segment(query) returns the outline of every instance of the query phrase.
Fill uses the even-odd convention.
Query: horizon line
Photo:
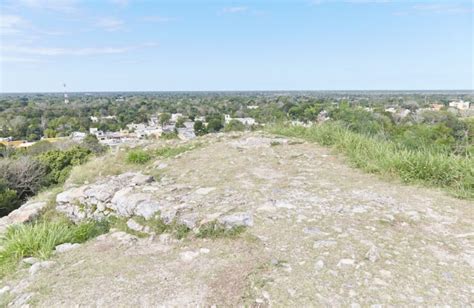
[[[279,89],[274,90],[115,90],[73,91],[16,91],[6,92],[0,91],[0,95],[11,94],[64,94],[64,92],[69,94],[82,93],[167,93],[174,92],[183,93],[196,92],[200,93],[209,92],[217,93],[222,92],[271,92],[444,92],[442,91],[451,92],[474,92],[474,89],[329,89],[319,90],[301,89],[297,90]]]

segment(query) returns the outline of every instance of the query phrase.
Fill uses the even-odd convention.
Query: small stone
[[[205,254],[207,254],[211,251],[207,248],[200,248],[199,252]]]
[[[53,266],[57,263],[53,261],[41,261],[43,262],[38,262],[32,265],[29,270],[30,275],[32,275],[36,274],[39,270],[52,267]]]
[[[62,253],[67,251],[76,249],[80,247],[81,245],[77,243],[63,243],[65,244],[61,244],[55,247],[55,251],[58,253]]]
[[[262,295],[265,299],[269,300],[270,298],[270,296],[268,292],[266,291],[262,291]]]
[[[388,286],[388,283],[387,283],[381,279],[376,277],[375,279],[374,277],[374,281],[373,281],[375,285],[386,286]]]
[[[337,245],[337,241],[331,240],[319,240],[314,243],[313,248],[317,249],[330,247],[333,246]]]
[[[110,234],[110,237],[115,239],[122,243],[122,244],[126,244],[130,245],[135,244],[138,240],[139,239],[135,236],[122,231],[118,231]]]
[[[217,188],[213,187],[208,187],[206,188],[200,188],[195,191],[196,194],[202,195],[206,195],[215,190]]]
[[[321,231],[319,228],[315,227],[307,227],[303,229],[303,232],[306,234],[317,235],[321,236],[328,235],[328,233]]]
[[[352,259],[342,259],[338,262],[337,267],[342,268],[346,268],[353,267],[355,265],[355,261]]]
[[[376,262],[380,257],[379,251],[378,250],[376,246],[371,246],[367,253],[366,252],[365,258],[372,262]]]
[[[391,278],[392,276],[391,272],[387,270],[383,270],[383,269],[378,272],[383,276],[381,277],[387,278]]]
[[[240,226],[249,227],[253,226],[253,220],[252,215],[246,212],[239,212],[241,213],[236,213],[224,216],[218,218],[218,222],[224,225],[225,227],[230,228]]]
[[[132,230],[139,232],[143,232],[144,230],[144,226],[143,226],[137,222],[132,218],[130,218],[127,222],[127,227]]]
[[[291,297],[294,297],[296,294],[296,290],[290,288],[286,290],[288,291],[288,292]]]
[[[40,261],[38,258],[32,257],[27,257],[29,258],[25,258],[21,261],[26,264],[32,265]]]
[[[159,237],[160,242],[164,244],[168,244],[172,242],[173,240],[173,238],[171,234],[167,233],[162,233],[164,234],[160,234]]]
[[[316,269],[319,270],[324,268],[324,261],[322,260],[318,260],[315,265]]]
[[[0,289],[0,297],[9,292],[10,292],[11,288],[8,286],[4,286],[4,287]]]
[[[184,252],[180,253],[180,257],[182,261],[186,262],[190,262],[199,255],[199,252],[189,251]]]

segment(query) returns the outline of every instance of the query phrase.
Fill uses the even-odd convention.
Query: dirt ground
[[[471,202],[456,199],[441,191],[396,183],[351,168],[339,157],[327,149],[314,144],[257,133],[247,133],[239,135],[208,136],[203,139],[207,145],[160,162],[163,185],[162,198],[168,202],[190,204],[204,213],[234,211],[252,213],[255,224],[239,237],[214,240],[189,237],[181,241],[171,240],[166,236],[133,240],[122,234],[108,234],[84,244],[79,248],[53,257],[55,265],[30,276],[26,267],[18,272],[17,279],[8,283],[13,291],[10,300],[14,306],[21,305],[20,296],[33,306],[49,307],[92,306],[102,307],[159,306],[323,306],[382,307],[376,305],[467,306],[474,305],[474,206]],[[198,188],[211,188],[202,193],[195,193]]]

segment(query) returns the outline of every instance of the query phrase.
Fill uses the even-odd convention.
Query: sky
[[[68,92],[99,91],[201,91],[266,90],[421,90],[474,89],[473,0],[425,0],[421,1],[399,0],[244,0],[240,1],[206,0],[0,0],[0,92],[62,92],[65,83]]]

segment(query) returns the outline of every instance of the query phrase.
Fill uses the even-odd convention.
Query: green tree
[[[217,118],[212,118],[208,123],[207,130],[212,133],[213,132],[219,132],[223,127],[222,120],[221,120]]]
[[[82,144],[82,146],[87,149],[96,154],[104,153],[107,149],[106,146],[101,145],[99,142],[99,141],[95,135],[89,134],[83,139]]]
[[[183,117],[179,117],[176,123],[176,127],[179,128],[185,127],[184,126],[185,118]]]
[[[6,216],[20,205],[20,200],[18,199],[16,191],[9,188],[7,184],[5,179],[0,179],[0,217]]]
[[[207,130],[202,121],[196,121],[194,124],[194,131],[197,136],[201,136],[207,134]]]
[[[244,124],[237,120],[232,120],[225,126],[224,131],[228,132],[233,131],[244,131],[246,127],[245,126]]]
[[[171,115],[168,113],[161,113],[159,117],[159,124],[160,122],[161,126],[163,126],[169,122],[171,118]]]

